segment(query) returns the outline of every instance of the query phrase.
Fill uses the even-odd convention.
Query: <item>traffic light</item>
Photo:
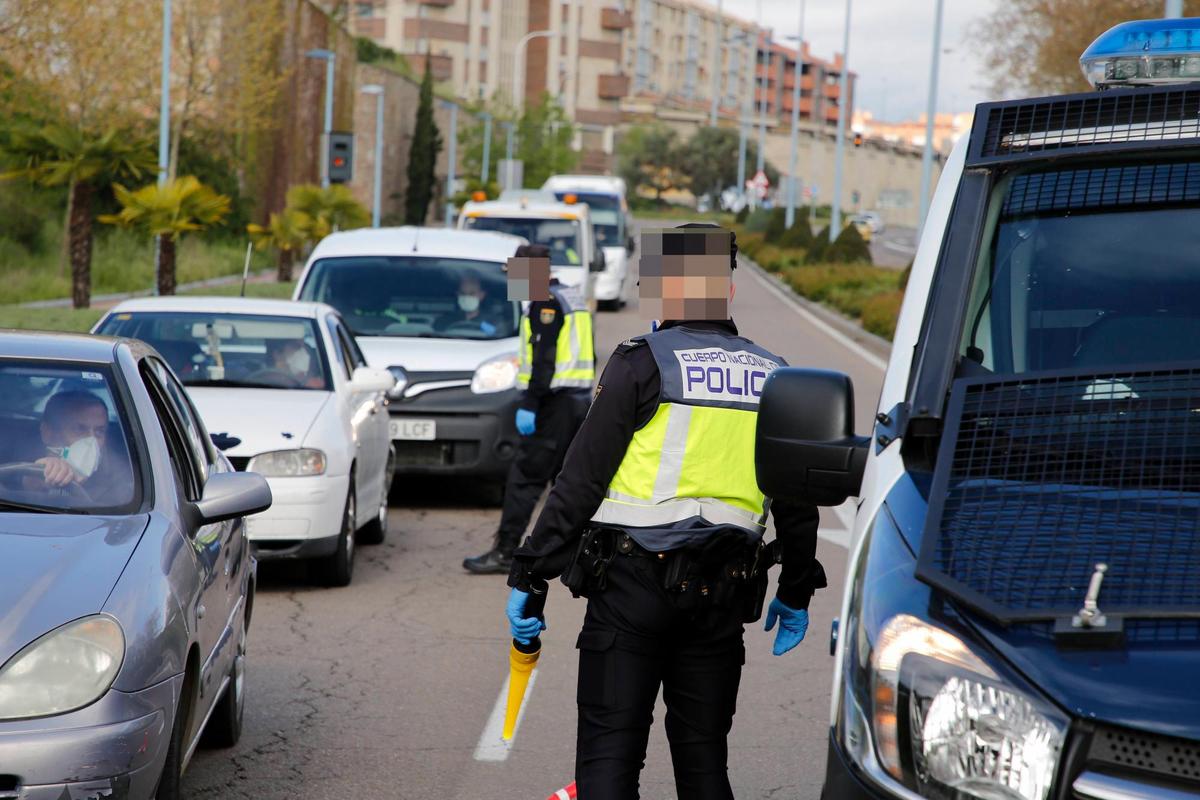
[[[863,143],[863,134],[855,131],[853,139],[853,143],[855,147],[860,147]]]
[[[347,183],[353,178],[353,163],[354,137],[353,133],[341,132],[331,132],[329,136],[328,167],[328,176],[330,183]]]

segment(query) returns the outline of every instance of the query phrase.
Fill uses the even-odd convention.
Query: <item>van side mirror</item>
[[[854,436],[854,406],[852,381],[844,374],[830,371],[787,367],[773,371],[763,386],[757,420],[755,463],[759,488],[769,497],[790,499],[822,506],[836,506],[860,492],[869,446],[869,437]]]
[[[589,266],[589,271],[593,273],[599,273],[604,271],[606,267],[606,259],[603,250],[598,246],[596,246],[592,261]]]

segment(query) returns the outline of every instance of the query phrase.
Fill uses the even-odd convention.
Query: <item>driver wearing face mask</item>
[[[309,388],[324,388],[324,379],[313,373],[314,364],[311,351],[303,340],[297,339],[267,341],[267,352],[272,368],[284,373],[295,381],[297,385]]]
[[[435,329],[444,330],[454,327],[479,330],[488,336],[495,335],[497,328],[494,322],[485,318],[481,307],[487,295],[479,276],[469,271],[463,273],[459,281],[456,298],[458,311],[443,315],[438,319]]]
[[[43,468],[44,486],[61,487],[76,483],[88,488],[95,488],[95,481],[105,448],[109,422],[107,406],[97,396],[87,391],[71,390],[57,393],[47,401],[39,428],[43,450],[40,457],[29,459]]]

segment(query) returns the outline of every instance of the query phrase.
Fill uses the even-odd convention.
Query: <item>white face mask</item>
[[[91,477],[98,467],[101,453],[100,444],[94,436],[89,436],[80,439],[67,447],[63,448],[62,456],[72,468],[76,472],[84,479]]]
[[[307,375],[311,364],[311,356],[306,348],[300,348],[288,355],[286,359],[286,363],[293,373],[299,375]]]
[[[480,304],[480,297],[473,295],[459,294],[457,298],[458,305],[461,310],[469,313],[477,311]]]

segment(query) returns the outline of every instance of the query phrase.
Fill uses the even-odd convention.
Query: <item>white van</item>
[[[568,199],[588,205],[593,233],[598,245],[604,251],[606,263],[604,271],[596,275],[595,295],[600,306],[616,310],[625,305],[631,286],[631,272],[627,266],[635,248],[626,200],[624,180],[618,177],[593,175],[555,175],[547,179],[541,188],[561,201]]]
[[[297,284],[294,299],[324,302],[338,309],[370,365],[389,369],[398,381],[389,395],[390,435],[395,445],[397,474],[468,475],[502,483],[518,441],[514,418],[519,396],[516,386],[520,303],[508,301],[504,264],[526,240],[506,234],[433,228],[405,227],[355,230],[329,235],[316,246]]]
[[[854,436],[853,389],[844,374],[789,368],[772,373],[762,392],[756,458],[759,483],[765,494],[827,506],[858,496],[841,615],[832,632],[836,655],[823,800],[940,798],[1030,800],[1200,797],[1200,322],[1200,275],[1195,252],[1200,189],[1200,18],[1128,22],[1105,33],[1085,52],[1080,65],[1099,92],[980,104],[971,130],[946,162],[919,243],[870,435]]]

